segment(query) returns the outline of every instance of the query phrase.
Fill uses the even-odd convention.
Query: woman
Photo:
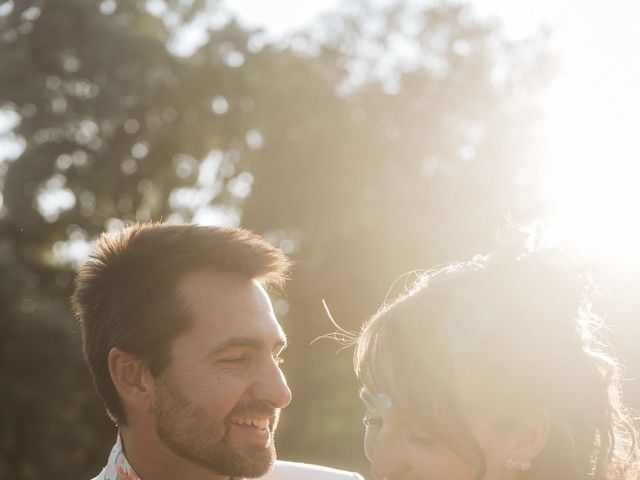
[[[617,480],[637,478],[638,453],[635,428],[622,401],[618,380],[621,369],[605,347],[600,319],[589,309],[590,283],[559,255],[547,251],[519,254],[507,250],[428,272],[407,293],[380,309],[362,329],[357,345],[355,367],[362,386],[362,397],[369,412],[365,415],[365,448],[374,478],[392,480],[509,480],[513,479],[562,480],[588,479]]]

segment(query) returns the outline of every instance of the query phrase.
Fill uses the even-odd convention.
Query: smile
[[[266,418],[244,417],[235,417],[230,419],[230,422],[237,425],[250,426],[254,427],[261,430],[264,430],[268,428],[270,424],[270,419]]]

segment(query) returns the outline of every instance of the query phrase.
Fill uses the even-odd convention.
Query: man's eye
[[[380,425],[382,422],[382,420],[380,416],[369,413],[365,415],[364,414],[363,421],[364,425],[368,427]]]

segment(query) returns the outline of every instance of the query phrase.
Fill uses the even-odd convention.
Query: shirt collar
[[[119,432],[116,441],[111,451],[107,464],[103,470],[102,475],[96,478],[100,480],[142,480],[134,470],[128,461],[123,450],[122,442]],[[228,480],[244,480],[242,477],[232,477]]]
[[[141,480],[138,475],[131,466],[128,461],[123,450],[121,436],[118,434],[116,442],[112,449],[106,466],[104,470],[104,480]]]

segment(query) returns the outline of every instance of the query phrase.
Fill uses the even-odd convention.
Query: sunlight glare
[[[599,92],[603,97],[594,97],[593,92],[578,82],[565,81],[552,91],[547,100],[547,137],[553,162],[553,168],[546,186],[546,192],[555,207],[555,213],[551,223],[554,234],[569,241],[587,253],[600,254],[610,258],[640,261],[640,221],[637,208],[640,204],[640,190],[637,185],[640,174],[640,163],[637,156],[640,151],[640,138],[632,131],[639,123],[638,114],[623,107],[628,99],[625,91],[617,91],[610,85],[605,92]]]

